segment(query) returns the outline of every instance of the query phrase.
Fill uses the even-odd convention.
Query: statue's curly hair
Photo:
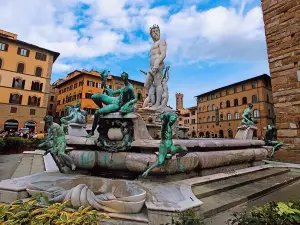
[[[49,115],[46,115],[43,120],[46,122],[53,122],[53,117]]]

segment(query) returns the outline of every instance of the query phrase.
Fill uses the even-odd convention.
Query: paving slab
[[[8,155],[0,155],[0,181],[3,180],[11,178],[11,177],[22,159],[22,154],[12,154]]]

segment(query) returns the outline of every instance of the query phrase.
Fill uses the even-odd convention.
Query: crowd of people
[[[43,139],[47,134],[41,131],[40,132],[40,133],[33,132],[29,130],[20,129],[18,130],[0,130],[0,138],[11,137],[19,137],[23,138],[38,139]]]

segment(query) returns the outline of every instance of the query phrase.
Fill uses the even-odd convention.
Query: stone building
[[[0,129],[10,130],[11,129],[16,130],[20,128],[28,127],[33,131],[39,132],[44,130],[44,123],[43,118],[47,113],[47,109],[49,98],[51,73],[53,64],[60,54],[17,39],[17,35],[6,31],[0,30],[0,115]]]
[[[237,131],[237,127],[241,125],[241,119],[244,109],[247,108],[249,103],[253,103],[253,116],[258,120],[256,137],[260,137],[264,136],[264,128],[269,124],[274,124],[274,113],[272,100],[271,79],[268,75],[264,74],[259,76],[216,89],[197,96],[198,116],[197,114],[198,124],[198,128],[197,137],[215,138],[234,138]]]
[[[273,98],[276,116],[276,126],[278,130],[278,139],[288,144],[290,150],[300,150],[300,24],[300,4],[299,0],[288,0],[282,1],[266,0],[262,0],[263,17],[264,19],[270,70],[272,79],[272,84]],[[279,151],[282,159],[290,156],[295,159],[300,158],[297,151]]]
[[[92,95],[98,93],[103,93],[103,89],[101,86],[102,79],[100,74],[96,71],[91,70],[91,71],[84,70],[80,71],[76,70],[67,75],[66,77],[61,79],[55,86],[57,94],[56,116],[55,114],[57,122],[61,117],[66,116],[65,107],[67,105],[75,105],[78,100],[81,102],[81,108],[87,111],[88,115],[88,124],[91,124],[93,121],[93,116],[95,111],[98,107],[91,98]],[[137,106],[138,107],[142,106],[143,102],[146,97],[146,91],[144,87],[144,83],[133,80],[128,80],[133,86],[138,99]],[[123,82],[119,76],[109,75],[107,81],[107,85],[114,90],[121,88],[123,86]]]

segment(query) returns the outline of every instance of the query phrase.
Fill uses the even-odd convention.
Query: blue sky
[[[0,0],[1,9],[0,20],[0,29],[18,33],[19,39],[62,53],[53,67],[52,82],[64,76],[75,69],[94,69],[109,68],[114,75],[118,75],[123,71],[129,72],[131,79],[143,81],[145,76],[139,72],[140,69],[149,70],[149,51],[152,41],[149,35],[149,27],[157,23],[161,28],[162,38],[166,39],[168,47],[167,52],[166,64],[171,66],[169,85],[170,97],[169,104],[175,108],[175,93],[180,92],[184,94],[184,107],[190,107],[196,104],[195,96],[204,92],[235,82],[265,73],[269,74],[263,21],[260,2],[256,0],[111,0],[9,0]]]

